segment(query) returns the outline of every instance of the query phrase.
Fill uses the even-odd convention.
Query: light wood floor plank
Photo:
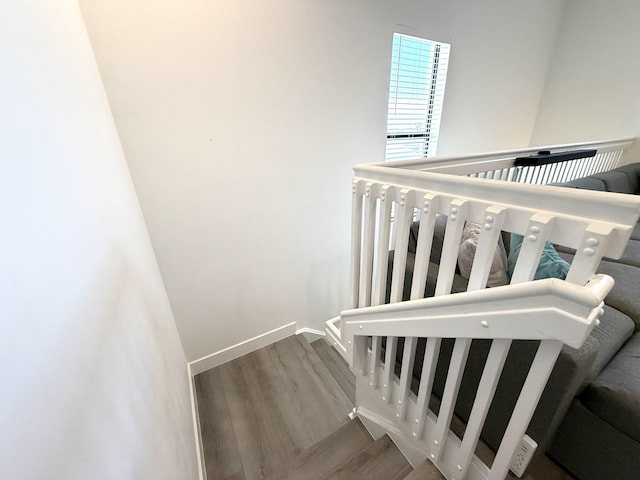
[[[288,468],[283,470],[282,474],[274,476],[268,480],[318,480],[335,468],[366,449],[374,441],[358,418],[350,421],[296,458]]]
[[[354,406],[333,376],[311,346],[301,334],[290,338],[294,344],[294,349],[303,364],[316,385],[324,394],[326,399],[331,403],[333,409],[341,423],[345,421],[345,416],[352,410]]]
[[[355,375],[351,372],[347,363],[334,348],[329,345],[323,339],[319,339],[311,344],[314,350],[321,359],[327,368],[350,400],[352,404],[355,404],[355,389],[356,384]]]
[[[337,413],[332,403],[327,401],[328,396],[327,389],[307,367],[294,350],[295,344],[291,339],[287,338],[267,348],[285,385],[310,436],[314,443],[320,440],[331,433],[348,420],[347,415],[348,409]]]
[[[244,474],[229,411],[223,390],[223,386],[219,369],[213,369],[200,374],[195,377],[195,384],[204,458],[208,480],[223,479],[245,480]]]
[[[225,393],[232,418],[235,435],[245,474],[247,479],[264,479],[276,471],[283,464],[287,464],[291,458],[300,452],[301,448],[285,427],[287,423],[280,408],[281,392],[263,376],[259,375],[258,359],[256,355],[248,355],[220,367],[225,387]]]
[[[385,435],[365,450],[356,456],[349,462],[322,478],[322,480],[401,480],[412,470],[406,458],[399,451],[388,436]]]
[[[445,480],[445,478],[439,471],[431,462],[427,460],[424,464],[414,470],[402,480]]]
[[[200,393],[201,429],[208,479],[233,480],[264,479],[280,471],[303,451],[333,432],[348,421],[347,414],[353,406],[312,348],[300,339],[290,338],[246,355],[197,376],[198,389]]]
[[[292,398],[283,380],[279,374],[276,366],[270,354],[268,349],[263,348],[253,353],[259,361],[260,368],[259,373],[263,381],[274,387],[274,407],[277,411],[278,416],[282,422],[281,428],[288,433],[288,435],[292,440],[295,447],[293,453],[297,455],[301,450],[309,448],[317,441],[314,437],[310,435],[302,417],[296,399]]]

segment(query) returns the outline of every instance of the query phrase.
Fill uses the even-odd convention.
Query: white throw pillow
[[[458,263],[461,275],[466,279],[469,279],[481,231],[481,227],[478,223],[467,222],[464,229],[459,250]],[[507,272],[506,257],[506,250],[503,253],[504,247],[500,241],[495,250],[489,276],[487,282],[487,287],[494,287],[508,284],[509,280]]]

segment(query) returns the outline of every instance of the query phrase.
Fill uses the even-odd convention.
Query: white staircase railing
[[[604,298],[613,284],[612,279],[595,273],[602,256],[620,257],[640,214],[640,198],[632,196],[526,184],[528,175],[512,169],[514,158],[538,152],[538,148],[487,155],[356,166],[353,189],[352,266],[352,308],[327,323],[327,336],[349,362],[357,377],[357,412],[370,429],[380,428],[391,436],[414,465],[429,458],[448,479],[500,479],[506,476],[514,453],[528,425],[563,344],[579,349],[598,320]],[[510,345],[515,338],[541,341],[492,465],[488,466],[474,454]],[[464,434],[459,439],[450,428],[472,338],[492,341]],[[509,285],[485,289],[495,254],[506,232],[523,235],[524,239]],[[546,241],[576,249],[566,280],[551,279],[532,281]],[[454,294],[460,242],[466,222],[479,223],[481,231],[465,291]],[[455,339],[437,415],[430,406],[441,342],[445,338]],[[586,145],[610,161],[632,142],[622,141]],[[412,386],[418,339],[427,339],[419,384]],[[486,172],[507,171],[510,182],[482,178]],[[399,337],[405,338],[402,356],[397,355]],[[562,150],[585,149],[585,145],[571,145]],[[441,245],[441,253],[434,256],[435,244]],[[573,172],[567,165],[555,171]],[[397,358],[403,359],[397,371]]]
[[[377,164],[393,168],[397,168],[445,173],[475,177],[535,184],[544,184],[565,182],[615,168],[623,157],[625,151],[631,146],[635,139],[631,138],[618,140],[523,148],[523,149],[458,156],[448,156],[388,162]],[[526,157],[542,152],[564,152],[578,150],[595,150],[595,154],[570,161],[551,163],[539,166],[516,166],[514,160],[519,157]]]
[[[378,418],[387,419],[395,428],[391,435],[396,440],[413,439],[412,451],[404,453],[417,464],[427,457],[450,479],[474,478],[503,479],[509,469],[513,455],[523,436],[560,350],[565,343],[578,348],[596,323],[602,307],[602,300],[613,284],[611,277],[598,276],[584,288],[554,279],[549,279],[479,291],[347,311],[342,316],[348,355],[358,377],[357,390],[357,408],[369,413],[367,419],[379,423]],[[515,339],[542,340],[491,468],[483,464],[474,454],[511,342]],[[449,431],[454,407],[472,339],[493,339],[464,435],[460,440]],[[437,362],[439,345],[444,338],[456,338],[438,416],[428,409]],[[400,378],[389,380],[389,372],[393,373],[396,360],[380,362],[378,357],[368,351],[368,337],[389,339],[400,333],[405,339]],[[427,339],[426,352],[417,396],[411,395],[410,380],[418,337]]]

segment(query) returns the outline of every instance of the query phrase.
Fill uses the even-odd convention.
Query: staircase
[[[292,461],[286,472],[271,476],[269,480],[290,480],[347,479],[377,479],[400,480],[413,470],[405,458],[386,434],[375,442],[358,419],[350,421],[335,432],[304,452]]]
[[[206,478],[219,480],[444,478],[451,480],[501,480],[510,476],[511,465],[521,474],[528,460],[519,458],[523,438],[563,345],[579,349],[599,320],[605,296],[614,285],[611,277],[595,274],[601,258],[621,256],[640,213],[640,201],[629,196],[536,185],[581,176],[593,157],[602,165],[618,161],[630,140],[567,146],[552,157],[531,149],[468,156],[356,165],[352,189],[351,307],[327,323],[326,337],[343,358],[332,359],[321,343],[312,346],[301,336],[293,336],[194,377]],[[530,365],[506,401],[499,388],[513,342],[532,341],[536,346]],[[535,279],[540,258],[551,243],[576,251],[565,278]],[[486,289],[496,258],[510,238],[521,239],[508,284]],[[461,258],[461,245],[466,239],[467,225],[478,230],[473,258]],[[529,468],[526,479],[561,479],[565,475]],[[496,454],[483,455],[485,425],[502,431],[488,432]],[[468,361],[474,340],[488,347],[486,355]],[[458,402],[466,403],[463,428],[455,427]],[[463,378],[468,367],[475,372],[472,388],[467,392]],[[457,269],[461,262],[471,267],[465,279]],[[490,413],[501,408],[496,422]],[[354,411],[360,419],[348,421]]]
[[[352,186],[352,211],[350,308],[327,322],[326,336],[356,374],[357,415],[375,436],[389,435],[414,466],[428,457],[448,480],[504,480],[511,469],[522,475],[534,446],[525,436],[563,346],[580,348],[599,321],[605,297],[613,285],[613,278],[596,273],[602,257],[620,258],[639,217],[640,200],[621,195],[539,185],[554,180],[555,173],[577,178],[591,160],[618,158],[630,142],[591,143],[589,150],[568,145],[550,155],[551,148],[355,165]],[[563,273],[550,275],[541,261],[555,245],[575,252],[570,264],[562,265]],[[518,382],[510,372],[521,341],[533,345],[532,360],[518,369]],[[543,442],[553,434],[553,421],[533,424]],[[496,452],[487,462],[479,453],[482,437]],[[457,433],[453,424],[456,414],[465,421],[464,433]],[[562,416],[561,404],[550,402],[546,411]],[[491,271],[508,277],[490,285]],[[482,354],[475,355],[473,345],[482,345]]]
[[[302,335],[291,337],[195,376],[197,400],[207,480],[327,480],[348,479],[387,480],[418,479],[427,480],[443,478],[430,462],[415,470],[386,434],[374,440],[358,418],[349,421],[348,415],[353,409],[354,378],[345,362],[321,340],[310,345]]]

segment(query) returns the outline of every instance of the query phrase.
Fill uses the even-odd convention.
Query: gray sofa
[[[592,335],[590,341],[606,331],[607,339],[596,342],[602,360],[586,367],[589,372],[570,404],[568,411],[562,420],[547,453],[561,465],[581,480],[596,479],[640,479],[640,227],[637,225],[621,258],[603,260],[598,271],[612,276],[617,282],[606,300],[608,307],[600,325]],[[566,187],[581,188],[630,194],[640,194],[640,164],[636,163],[567,183]],[[573,253],[565,250],[560,255],[569,256]]]
[[[598,271],[611,275],[617,282],[606,300],[605,312],[599,325],[592,332],[583,347],[578,350],[565,346],[562,350],[527,431],[528,435],[539,443],[538,454],[546,452],[568,471],[581,480],[610,479],[640,479],[640,230],[637,226],[621,259],[604,259]],[[539,342],[529,341],[514,341],[482,433],[483,440],[497,450]],[[640,194],[640,164],[635,164],[570,182],[562,186],[633,194]],[[456,407],[456,414],[465,422],[468,418],[490,345],[489,341],[473,340]],[[431,296],[437,273],[437,264],[442,247],[445,219],[441,219],[434,236],[429,274],[425,296]],[[441,397],[454,341],[443,340],[434,385],[434,394]],[[403,296],[404,301],[409,298],[419,223],[413,223],[411,230]],[[467,282],[457,274],[452,291],[465,291]],[[416,358],[423,357],[426,340],[418,343]],[[415,361],[414,378],[420,379],[422,362]],[[558,252],[567,259],[574,253],[565,249]],[[403,349],[401,338],[397,356],[400,363]],[[394,260],[391,252],[390,263]]]

